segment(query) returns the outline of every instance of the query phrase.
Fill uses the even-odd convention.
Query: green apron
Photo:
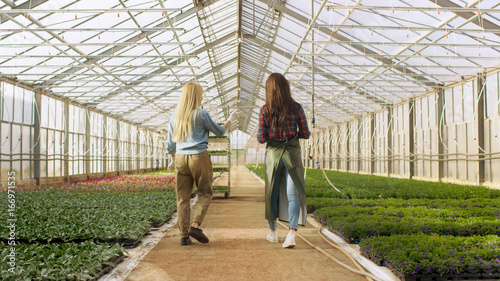
[[[306,198],[304,174],[304,170],[301,157],[301,152],[299,140],[298,138],[294,138],[285,142],[281,142],[270,140],[267,142],[265,158],[265,216],[268,221],[272,221],[274,219],[271,206],[271,197],[273,186],[275,180],[276,172],[280,159],[283,158],[285,166],[294,183],[298,190],[300,207],[300,213],[298,223],[301,225],[305,225],[307,216],[306,203]],[[284,178],[284,173],[281,174],[283,178],[280,182],[280,187],[278,207],[278,217],[280,220],[289,221],[287,196],[286,189],[286,181]]]

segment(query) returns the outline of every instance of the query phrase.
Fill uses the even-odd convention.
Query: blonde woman
[[[212,184],[213,176],[211,160],[207,150],[208,144],[209,131],[218,136],[223,135],[228,129],[231,123],[235,122],[241,115],[241,111],[234,111],[224,125],[219,125],[213,120],[208,112],[200,108],[203,97],[203,89],[198,83],[190,82],[184,85],[176,110],[169,124],[167,147],[167,152],[172,155],[172,163],[175,167],[177,202],[178,226],[181,233],[181,246],[191,245],[190,236],[202,243],[209,243],[208,239],[200,227],[205,217],[213,195]],[[193,214],[191,222],[191,213],[190,202],[193,185],[196,185],[198,200],[192,208]]]

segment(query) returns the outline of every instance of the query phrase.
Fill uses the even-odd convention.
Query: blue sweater
[[[170,154],[192,155],[201,153],[207,150],[208,145],[209,131],[218,136],[225,134],[225,125],[219,125],[213,120],[208,112],[202,109],[200,109],[198,113],[198,117],[196,118],[196,122],[194,122],[195,116],[193,116],[192,123],[193,125],[191,135],[186,138],[183,142],[173,142],[172,138],[174,127],[175,111],[169,123],[167,146],[167,152]]]

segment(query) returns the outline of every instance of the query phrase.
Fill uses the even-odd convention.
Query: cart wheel
[[[224,196],[225,199],[228,199],[229,195],[230,194],[226,192]]]

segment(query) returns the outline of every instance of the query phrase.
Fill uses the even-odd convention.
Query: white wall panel
[[[366,173],[370,173],[370,166],[371,148],[370,143],[371,145],[371,141],[372,135],[371,137],[370,130],[371,117],[372,116],[369,115],[362,117],[361,121],[362,123],[362,127],[361,129],[362,133],[361,140],[361,165],[360,170]]]
[[[326,168],[371,173],[371,157],[375,158],[374,173],[381,174],[388,172],[388,149],[392,158],[391,173],[404,177],[409,176],[409,134],[413,133],[415,158],[414,169],[414,176],[437,179],[439,175],[439,145],[443,142],[443,176],[445,180],[457,180],[471,182],[478,182],[478,137],[477,120],[482,117],[477,116],[477,80],[468,80],[444,89],[444,102],[442,112],[438,112],[438,93],[431,93],[414,99],[414,130],[409,133],[409,103],[404,103],[393,106],[391,116],[386,109],[353,120],[347,121],[322,131],[320,149]],[[485,114],[484,143],[485,163],[485,181],[492,183],[500,182],[500,159],[500,147],[500,106],[499,73],[487,75],[488,90],[485,94]],[[371,128],[372,117],[375,121],[372,135]],[[388,137],[389,126],[392,126],[392,133]],[[388,147],[390,136],[392,145]],[[440,125],[442,129],[440,136],[439,132]],[[389,115],[392,119],[388,120]]]
[[[477,160],[480,158],[477,156],[478,152],[477,131],[477,126],[474,124],[466,124],[466,128],[467,130],[466,134],[467,146],[466,153],[471,156],[466,157],[469,161],[467,163],[467,180],[472,181],[478,181],[478,164]]]
[[[454,141],[455,142],[458,155],[457,158],[459,159],[457,162],[457,178],[463,180],[467,180],[468,167],[467,158],[468,157],[463,155],[467,153],[467,133],[466,124],[460,124],[456,125],[456,137]]]
[[[491,120],[491,124],[489,127],[489,131],[492,137],[488,138],[489,142],[489,150],[492,154],[492,158],[496,158],[498,159],[493,159],[489,161],[486,161],[486,166],[488,171],[490,171],[490,176],[485,178],[491,182],[500,183],[500,124],[500,118],[496,118]]]
[[[352,120],[354,121],[350,121],[350,144],[349,165],[349,169],[354,172],[358,170],[358,145],[359,121],[357,120]]]

